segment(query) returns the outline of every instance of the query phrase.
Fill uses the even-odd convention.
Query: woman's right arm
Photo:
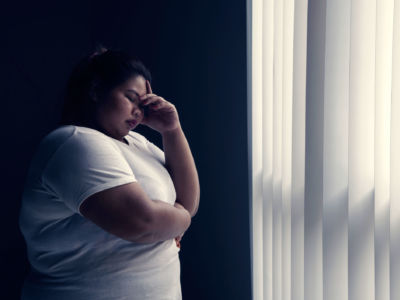
[[[173,206],[167,203],[157,200],[152,200],[148,196],[137,182],[133,182],[105,190],[94,194],[84,200],[80,207],[80,211],[82,215],[106,231],[119,237],[126,240],[139,243],[153,243],[175,238],[185,232],[190,225],[191,221],[191,217],[188,211],[179,205]]]

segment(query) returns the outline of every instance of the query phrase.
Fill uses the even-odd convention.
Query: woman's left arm
[[[177,196],[176,201],[184,207],[189,212],[192,217],[196,214],[199,204],[200,193],[199,180],[195,164],[189,145],[181,127],[177,111],[174,105],[163,98],[152,93],[152,90],[149,81],[146,80],[146,86],[147,94],[140,97],[142,106],[148,108],[147,112],[143,118],[141,123],[150,127],[159,132],[162,136],[165,159],[165,166],[169,172],[174,184]]]
[[[175,186],[177,197],[176,201],[182,205],[186,209],[187,209],[192,217],[196,214],[199,205],[200,191],[198,175],[193,157],[187,140],[180,125],[176,128],[162,133],[163,147],[165,155],[166,167],[170,174]]]

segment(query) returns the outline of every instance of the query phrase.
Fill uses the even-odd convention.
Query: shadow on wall
[[[169,2],[151,0],[146,1],[114,1],[112,5],[83,1],[77,6],[70,3],[50,3],[46,6],[31,2],[11,4],[2,19],[7,32],[3,35],[5,55],[0,56],[2,68],[0,81],[7,83],[2,92],[2,98],[7,105],[3,108],[3,128],[13,128],[2,132],[8,146],[2,148],[6,175],[3,179],[4,203],[0,219],[2,223],[1,263],[2,289],[5,299],[18,299],[22,283],[29,269],[24,242],[18,227],[18,219],[23,185],[29,164],[38,143],[55,125],[60,118],[62,90],[73,65],[99,40],[107,46],[133,51],[152,71],[154,91],[175,104],[196,161],[201,185],[201,199],[200,208],[182,242],[181,259],[181,280],[184,299],[251,299],[248,181],[247,177],[246,4],[245,0],[208,0],[190,3],[182,0]],[[160,145],[161,140],[158,135],[144,129],[149,139]]]

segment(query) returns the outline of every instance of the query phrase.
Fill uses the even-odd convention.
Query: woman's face
[[[138,75],[129,79],[122,84],[113,89],[102,99],[98,103],[95,115],[95,123],[99,130],[108,135],[118,140],[123,141],[123,137],[128,134],[130,130],[134,129],[141,122],[144,115],[143,108],[139,105],[140,101],[139,96],[142,96],[146,94],[146,82],[143,76]]]

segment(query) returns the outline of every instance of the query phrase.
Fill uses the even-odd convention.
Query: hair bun
[[[102,54],[108,51],[108,49],[101,45],[97,45],[99,46],[96,46],[96,49],[94,53],[89,56],[90,59],[94,59],[93,58]]]

